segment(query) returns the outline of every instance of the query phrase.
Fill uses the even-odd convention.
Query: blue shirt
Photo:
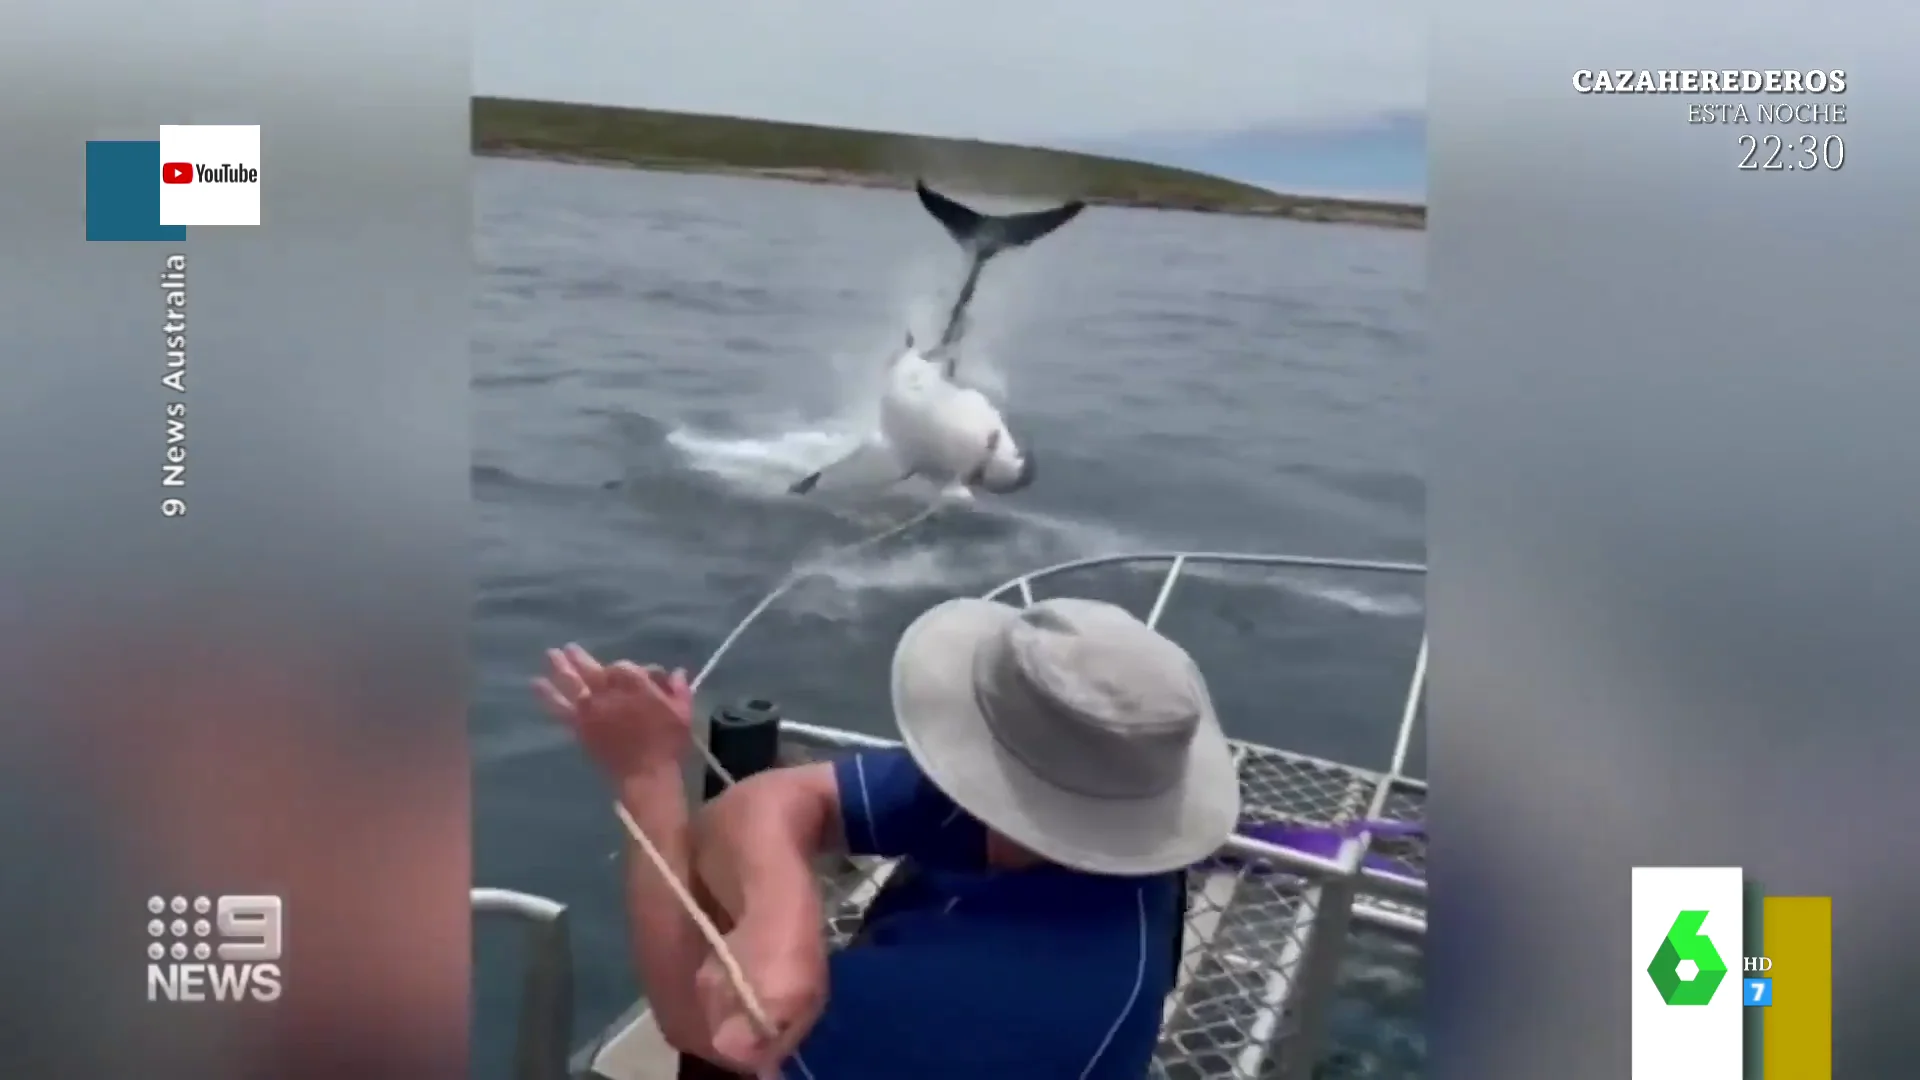
[[[1050,866],[991,872],[985,866],[986,830],[932,786],[904,750],[856,754],[835,763],[845,834],[852,854],[911,858],[917,874],[870,913],[864,940],[832,956],[827,1010],[782,1073],[787,1080],[1143,1080],[1158,1036],[1164,1001],[1174,979],[1173,936],[1183,915],[1176,874],[1131,878],[1086,874]]]

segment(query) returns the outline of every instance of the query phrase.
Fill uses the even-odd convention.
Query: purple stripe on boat
[[[1345,839],[1369,832],[1378,840],[1425,838],[1424,823],[1381,821],[1352,821],[1339,826],[1309,826],[1285,823],[1258,823],[1240,827],[1238,834],[1267,843],[1326,858],[1334,858]],[[1365,860],[1367,866],[1386,872],[1407,875],[1408,869],[1383,856],[1370,853]],[[1244,861],[1230,855],[1216,857],[1200,864],[1201,869],[1239,866]]]

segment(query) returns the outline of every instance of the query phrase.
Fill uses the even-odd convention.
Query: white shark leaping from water
[[[950,495],[970,498],[974,488],[1002,495],[1021,490],[1036,479],[1036,459],[1014,439],[998,409],[980,391],[957,384],[958,346],[967,326],[967,310],[986,262],[1000,252],[1029,245],[1075,218],[1086,205],[1078,200],[1046,210],[998,216],[979,213],[917,182],[918,199],[968,254],[968,271],[937,344],[922,352],[909,333],[904,350],[890,362],[882,401],[879,430],[848,455],[791,485],[792,494],[805,494],[824,484],[831,488],[886,486],[917,476],[941,485]]]

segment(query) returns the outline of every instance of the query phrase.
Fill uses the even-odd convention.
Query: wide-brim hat
[[[1212,855],[1233,832],[1241,803],[1236,768],[1200,673],[1186,651],[1118,606],[1096,601],[1054,598],[1022,609],[989,600],[959,599],[939,604],[911,623],[899,642],[892,664],[892,701],[904,745],[931,782],[979,822],[1050,861],[1072,868],[1115,875],[1148,875],[1185,867]]]

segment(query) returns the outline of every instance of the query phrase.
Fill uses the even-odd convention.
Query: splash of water
[[[750,495],[782,495],[790,482],[843,456],[878,429],[888,361],[898,353],[908,328],[924,341],[931,337],[923,328],[938,319],[944,302],[926,273],[902,275],[903,297],[892,308],[910,313],[906,326],[891,328],[882,342],[831,357],[830,366],[837,392],[834,406],[826,416],[809,419],[791,415],[773,418],[767,434],[749,436],[682,426],[668,430],[667,441],[694,470],[707,474]],[[969,358],[969,382],[986,382],[985,393],[1005,392],[1005,378],[998,368],[984,362],[974,365]]]
[[[762,436],[713,433],[684,426],[667,432],[666,442],[695,470],[708,475],[750,496],[782,496],[794,479],[851,451],[862,438],[860,430],[843,423],[794,427]]]
[[[1070,560],[1168,547],[1149,539],[1093,522],[1060,517],[992,500],[967,511],[977,528],[937,530],[925,539],[807,568],[814,583],[797,591],[793,602],[808,613],[835,619],[855,619],[866,610],[860,595],[944,591],[979,591],[1034,568]],[[690,466],[753,498],[783,498],[790,480],[849,451],[861,438],[860,429],[843,417],[837,422],[797,426],[765,436],[723,435],[681,428],[666,437]],[[1356,614],[1395,619],[1416,617],[1425,610],[1422,598],[1405,592],[1379,591],[1264,568],[1196,563],[1186,569],[1190,576],[1253,588],[1280,588]],[[1140,572],[1160,574],[1164,568],[1149,565]]]

